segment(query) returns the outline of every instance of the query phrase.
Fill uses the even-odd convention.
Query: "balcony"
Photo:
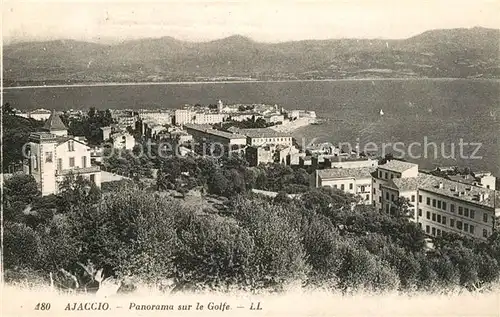
[[[56,171],[56,176],[62,176],[67,175],[71,173],[76,174],[84,174],[100,172],[100,166],[88,166],[90,167],[81,168],[77,167],[69,169],[59,170]]]

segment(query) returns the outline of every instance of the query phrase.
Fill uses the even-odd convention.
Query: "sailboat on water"
[[[381,108],[379,113],[381,117],[382,115],[383,117],[384,113],[382,109]]]

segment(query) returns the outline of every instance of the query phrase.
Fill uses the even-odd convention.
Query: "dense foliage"
[[[28,142],[30,133],[38,131],[42,128],[44,123],[30,118],[26,118],[15,115],[14,110],[10,104],[7,103],[2,106],[2,142],[3,164],[3,171],[7,173],[14,164],[17,170],[21,164],[24,158],[23,153],[23,145]]]
[[[140,190],[131,183],[116,184],[108,193],[102,193],[81,177],[68,177],[61,186],[62,194],[41,197],[31,176],[16,175],[6,181],[4,207],[4,261],[7,281],[36,276],[46,280],[51,271],[61,285],[64,278],[59,272],[72,272],[79,277],[85,275],[81,263],[92,263],[95,267],[103,268],[106,276],[132,277],[142,282],[158,284],[171,279],[175,289],[225,289],[236,287],[247,290],[281,290],[293,283],[299,282],[306,288],[323,288],[348,292],[359,290],[441,290],[456,286],[470,288],[487,287],[499,279],[500,237],[496,232],[487,242],[475,242],[452,236],[436,239],[434,249],[427,250],[423,231],[405,217],[380,214],[368,206],[353,206],[356,199],[334,189],[316,189],[304,192],[299,199],[291,199],[281,194],[273,199],[255,196],[246,192],[233,192],[226,204],[227,213],[207,213],[200,207],[186,204],[183,200],[171,198],[158,191]],[[214,162],[204,161],[205,166],[192,159],[175,168],[211,186],[216,172],[227,178],[226,170]],[[172,176],[164,174],[167,183]],[[227,182],[235,183],[234,178],[229,178]]]

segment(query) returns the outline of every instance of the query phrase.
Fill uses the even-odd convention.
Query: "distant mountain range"
[[[4,85],[9,86],[36,84],[114,82],[242,80],[336,79],[341,78],[421,78],[425,77],[480,78],[500,78],[500,29],[477,28],[467,29],[432,30],[404,40],[360,39],[311,40],[277,43],[259,43],[245,37],[237,35],[215,41],[196,43],[180,41],[170,37],[135,40],[113,45],[107,45],[69,40],[18,43],[4,46]]]

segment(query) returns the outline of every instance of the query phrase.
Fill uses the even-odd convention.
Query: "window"
[[[470,218],[474,219],[475,217],[475,211],[471,209],[470,212]]]
[[[487,229],[483,229],[483,237],[486,238],[488,237],[488,233]]]
[[[437,222],[441,223],[441,215],[438,214],[437,217]]]
[[[353,190],[351,189],[353,189],[353,185],[351,182],[349,185],[349,189]]]
[[[465,217],[469,217],[469,209],[468,208],[464,208],[464,215]]]
[[[441,203],[441,202],[439,199],[437,202],[437,208],[440,209],[442,208]]]
[[[441,236],[441,230],[439,229],[437,229],[437,236]]]
[[[434,235],[435,237],[436,233],[436,228],[434,227],[432,227],[432,235]]]
[[[376,189],[374,187],[373,189],[373,193],[375,196],[376,192]]]
[[[443,210],[447,210],[447,206],[446,202],[442,202],[442,208]]]
[[[69,160],[69,165],[70,167],[74,167],[75,165],[75,159],[74,157],[70,157]]]
[[[461,215],[463,214],[463,209],[460,205],[458,208],[458,214]]]
[[[379,203],[383,202],[382,201],[382,197],[380,195],[379,197]]]
[[[46,152],[45,155],[45,162],[53,162],[53,159],[52,152]]]
[[[341,184],[341,190],[344,190],[345,188],[344,184]]]
[[[455,205],[454,204],[450,204],[450,211],[454,213],[455,211]]]
[[[463,230],[467,232],[469,231],[469,227],[467,223],[464,223],[463,226]]]
[[[388,174],[389,173],[385,172],[385,179],[388,179]]]
[[[470,225],[469,228],[469,232],[472,234],[474,234],[474,230],[475,232],[474,228],[475,229],[473,225]]]
[[[420,229],[422,229],[422,223],[418,223]]]
[[[418,216],[422,216],[422,209],[418,209]]]
[[[386,192],[386,200],[389,200],[389,194],[390,193]]]
[[[436,221],[436,214],[434,213],[432,213],[432,221]]]
[[[488,215],[485,211],[485,213],[483,213],[483,222],[486,222],[487,224],[488,220]]]
[[[69,140],[68,143],[68,150],[69,152],[73,152],[74,150],[74,142],[73,140]]]
[[[430,233],[430,229],[429,225],[426,225],[426,233]]]
[[[419,203],[422,203],[422,196],[421,195],[417,196],[419,197]]]
[[[384,177],[382,175],[382,171],[379,171],[379,178],[380,178]]]
[[[366,200],[369,200],[369,194],[366,195]]]
[[[455,220],[454,219],[450,219],[450,225],[451,227],[455,227]]]
[[[86,168],[87,166],[87,158],[86,156],[82,156],[82,168]]]
[[[361,192],[365,192],[365,186],[361,186]],[[351,189],[352,189],[352,188],[351,187]]]
[[[446,224],[445,225],[447,224],[447,219],[444,215],[442,218],[442,224]]]
[[[412,195],[411,198],[411,202],[415,202],[415,195]]]
[[[90,177],[90,181],[94,183],[95,183],[95,174],[91,174]]]
[[[430,199],[431,198],[427,197],[426,202],[427,205],[430,205]]]
[[[388,214],[389,210],[389,204],[386,204],[386,211]]]
[[[431,212],[427,211],[426,216],[427,219],[430,219],[430,213]]]
[[[333,186],[336,190],[337,188],[337,184],[334,184]]]
[[[435,207],[436,207],[436,199],[432,199],[432,206]]]
[[[456,225],[457,229],[462,230],[462,222],[460,221],[456,221]]]
[[[37,156],[33,156],[32,161],[32,167],[35,171],[36,170],[38,169],[38,158]]]
[[[391,201],[395,201],[394,195],[392,193],[391,196]]]
[[[394,177],[394,176],[395,175],[391,174],[391,179],[395,178]]]

